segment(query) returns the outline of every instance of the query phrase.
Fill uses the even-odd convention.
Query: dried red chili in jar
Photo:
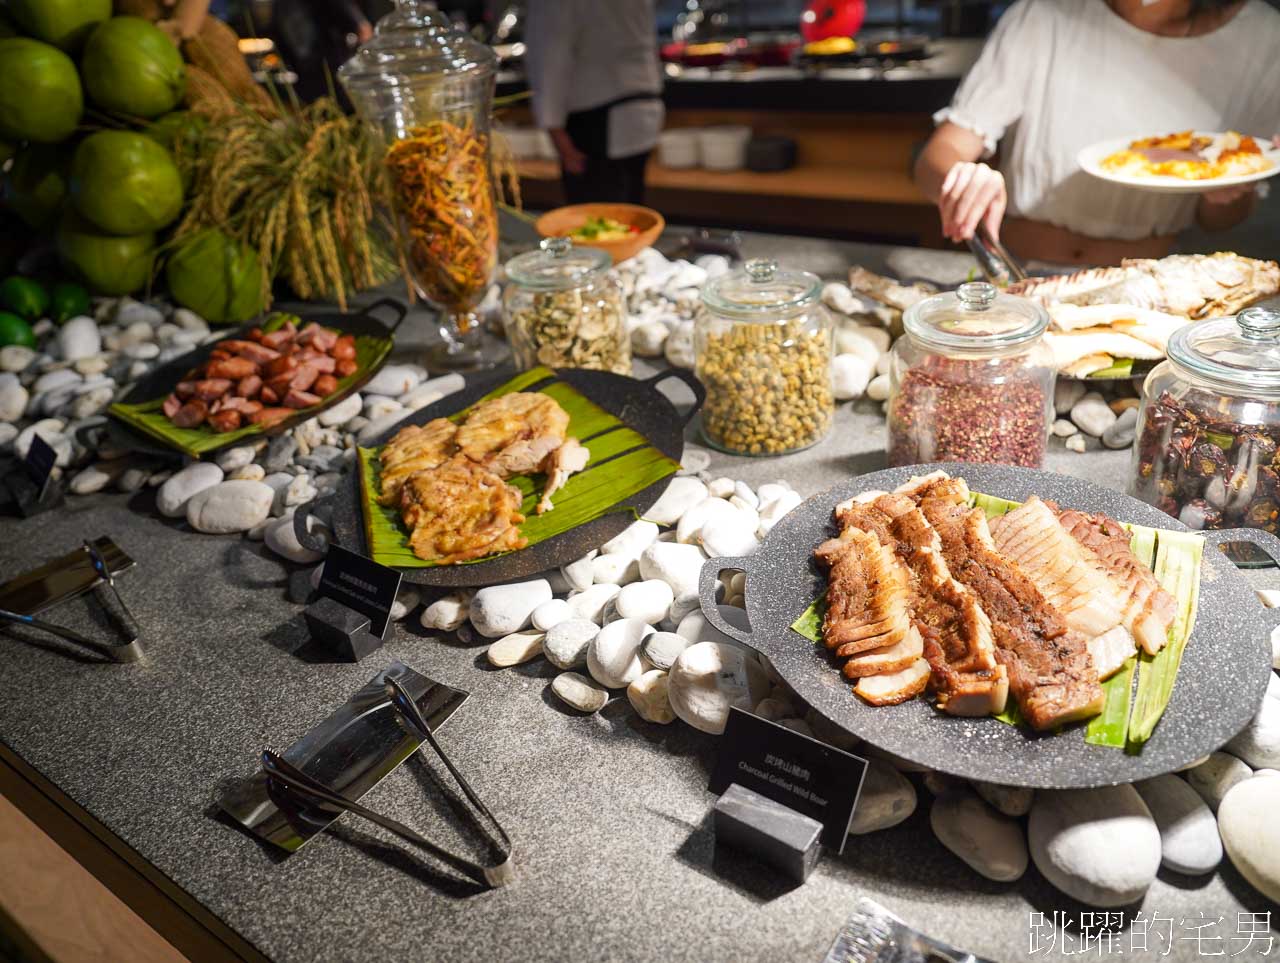
[[[956,293],[938,295],[915,304],[904,316],[906,335],[895,344],[891,361],[891,390],[888,414],[888,463],[894,466],[940,461],[988,462],[1030,467],[1042,466],[1051,418],[1055,372],[1042,336],[1049,322],[1047,312],[1030,301],[998,293],[992,285],[980,282],[961,285]]]

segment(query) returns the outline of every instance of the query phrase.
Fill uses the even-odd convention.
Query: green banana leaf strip
[[[541,474],[508,479],[524,494],[521,511],[527,518],[519,529],[531,546],[607,513],[614,505],[679,470],[680,464],[653,447],[645,438],[563,382],[554,381],[554,373],[543,367],[522,373],[484,397],[481,401],[534,387],[557,400],[570,416],[569,434],[581,440],[591,450],[587,469],[570,477],[565,486],[554,495],[554,509],[540,516],[534,512],[545,480]],[[427,568],[438,564],[418,558],[409,546],[407,529],[401,523],[398,509],[377,504],[380,481],[379,448],[358,450],[366,538],[371,557],[381,564],[398,568]],[[472,564],[501,557],[497,554],[459,564]],[[450,417],[456,421],[464,418],[469,408]]]
[[[206,425],[190,429],[176,427],[164,414],[162,408],[165,398],[130,404],[118,403],[109,406],[110,413],[132,427],[192,457],[196,457],[236,441],[261,434],[267,429],[258,425],[248,425],[231,432],[217,433]],[[356,336],[357,370],[352,374],[339,380],[337,391],[323,403],[301,411],[315,414],[330,405],[349,386],[372,366],[380,364],[392,350],[394,342],[391,337]],[[274,315],[260,326],[268,333],[281,327],[290,316]]]

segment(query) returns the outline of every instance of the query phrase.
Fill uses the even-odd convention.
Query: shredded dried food
[[[531,368],[540,364],[555,368],[564,367],[586,368],[630,375],[632,370],[630,344],[619,291],[576,288],[549,292],[534,292],[512,309],[508,322],[508,332],[517,363],[522,368]]]
[[[397,211],[405,226],[407,258],[412,275],[430,301],[458,315],[460,324],[470,324],[467,312],[483,296],[493,272],[497,255],[497,216],[488,155],[488,136],[468,124],[458,125],[443,119],[410,129],[409,136],[392,144],[385,155]]]
[[[1020,360],[987,359],[975,361],[934,356],[905,371],[888,413],[888,465],[895,466],[945,461],[995,463],[1037,468],[1043,463],[1047,440],[1049,398],[1042,380]]]

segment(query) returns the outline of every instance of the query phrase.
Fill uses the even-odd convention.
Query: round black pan
[[[1219,748],[1251,719],[1263,698],[1271,667],[1270,630],[1280,624],[1280,610],[1264,610],[1249,583],[1215,546],[1231,541],[1251,541],[1280,562],[1280,539],[1255,529],[1204,532],[1207,544],[1202,566],[1198,614],[1166,712],[1140,754],[1085,743],[1081,725],[1055,735],[1041,735],[988,718],[968,719],[942,715],[923,697],[890,707],[869,707],[855,695],[826,651],[789,627],[826,588],[826,578],[813,561],[814,547],[838,532],[831,512],[843,500],[864,491],[893,489],[911,477],[941,468],[965,480],[974,491],[1020,501],[1035,494],[1070,508],[1106,513],[1119,521],[1187,532],[1179,522],[1138,500],[1076,478],[1012,467],[955,464],[914,466],[871,473],[809,499],[775,526],[758,552],[750,557],[710,559],[702,568],[701,606],[708,619],[722,632],[763,653],[797,693],[832,722],[881,749],[944,773],[1008,785],[1036,788],[1092,787],[1130,782],[1176,770]],[[726,624],[714,602],[715,578],[722,569],[745,569],[750,633]]]
[[[593,370],[560,369],[556,376],[636,431],[667,456],[679,461],[683,454],[685,427],[701,407],[705,392],[693,373],[674,368],[643,380]],[[643,513],[656,501],[670,482],[669,476],[614,504],[604,515],[528,548],[488,560],[468,564],[400,569],[406,582],[427,586],[454,587],[480,587],[524,578],[573,561],[617,535],[635,519],[627,507]],[[346,473],[331,501],[331,525],[338,544],[362,554],[367,554],[359,473],[353,470]],[[512,377],[510,371],[469,376],[464,388],[404,418],[372,443],[370,447],[382,445],[406,424],[423,424],[435,418],[447,417],[467,407]],[[683,417],[656,385],[670,377],[682,381],[694,392],[695,403]],[[304,545],[314,541],[306,531],[308,510],[304,507],[295,514],[295,530]]]
[[[303,324],[314,322],[349,335],[391,338],[408,312],[407,306],[393,299],[383,298],[358,313],[345,314],[336,312],[305,315]],[[216,341],[203,345],[152,370],[117,401],[128,404],[136,404],[167,396],[189,371],[206,360],[217,345]],[[351,384],[326,398],[320,406],[300,411],[282,420],[260,434],[267,436],[277,435],[335,405],[364,386],[386,362],[389,354],[382,361],[359,372]],[[113,417],[108,420],[108,437],[115,446],[138,452],[176,457],[181,452]],[[233,330],[227,330],[219,340],[242,338],[261,322],[256,320]],[[395,316],[388,324],[378,320],[375,313],[385,311]],[[242,438],[225,444],[243,444],[252,439]],[[212,454],[219,449],[210,449],[205,455]]]

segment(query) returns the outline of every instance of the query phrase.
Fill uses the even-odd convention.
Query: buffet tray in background
[[[202,457],[249,438],[277,435],[337,404],[364,386],[384,364],[394,347],[394,334],[408,312],[407,306],[393,299],[383,298],[358,313],[344,314],[335,312],[307,315],[301,318],[303,324],[315,323],[356,337],[358,351],[365,356],[356,372],[340,380],[338,389],[317,405],[301,409],[268,427],[249,425],[230,432],[216,433],[207,428],[181,429],[171,425],[151,424],[134,407],[163,402],[190,370],[205,362],[220,342],[229,339],[243,339],[253,328],[262,326],[262,320],[250,322],[151,371],[110,407],[109,433],[120,448],[168,455],[175,451],[193,457]],[[389,325],[379,321],[374,314],[381,309],[395,314]]]
[[[691,372],[673,368],[643,380],[601,371],[581,369],[556,369],[555,376],[641,436],[665,456],[679,462],[683,454],[685,427],[701,407],[705,391]],[[531,576],[571,562],[616,536],[655,503],[670,482],[669,475],[617,501],[597,517],[524,549],[473,562],[425,567],[397,567],[406,582],[427,586],[479,587]],[[361,472],[357,469],[346,473],[336,494],[326,501],[331,508],[331,524],[337,543],[360,554],[371,555],[365,523]],[[406,425],[422,425],[434,419],[455,415],[511,379],[511,371],[468,376],[465,388],[407,416],[366,447],[379,448]],[[657,386],[668,378],[681,381],[694,393],[694,405],[683,415]],[[294,516],[295,531],[304,546],[312,541],[307,529],[309,514],[321,506],[316,503],[299,509]],[[590,448],[590,438],[579,439]]]
[[[943,715],[924,697],[887,707],[870,706],[856,696],[825,648],[796,633],[790,626],[827,588],[827,579],[812,557],[817,545],[838,533],[832,514],[836,504],[865,491],[893,489],[912,477],[940,469],[966,480],[972,490],[1019,502],[1035,494],[1071,509],[1106,513],[1117,521],[1188,533],[1181,523],[1135,498],[1072,477],[1020,468],[973,464],[932,464],[877,471],[812,497],[781,520],[751,557],[710,559],[704,566],[701,588],[703,613],[723,633],[761,652],[801,698],[835,724],[878,748],[923,766],[960,777],[1031,788],[1082,788],[1132,782],[1176,770],[1220,748],[1255,716],[1271,672],[1270,630],[1280,625],[1280,610],[1263,609],[1248,581],[1219,550],[1203,553],[1197,617],[1167,709],[1149,739],[1137,753],[1085,743],[1082,725],[1057,734],[1041,734],[988,717],[965,718]],[[714,601],[715,578],[722,569],[745,570],[749,633],[726,624]],[[1250,541],[1280,561],[1280,539],[1255,529],[1201,531],[1208,546]]]

